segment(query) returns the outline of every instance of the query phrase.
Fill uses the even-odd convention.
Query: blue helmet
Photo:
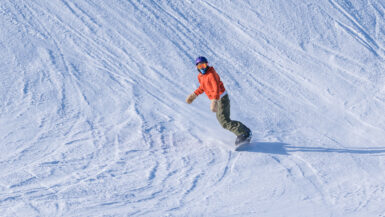
[[[208,63],[207,58],[203,57],[204,56],[200,56],[196,58],[195,64],[198,65],[200,63]]]

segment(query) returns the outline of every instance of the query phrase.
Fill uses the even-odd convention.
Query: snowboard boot
[[[235,142],[235,145],[238,146],[242,144],[249,143],[252,137],[252,132],[250,131],[246,133],[238,136]]]

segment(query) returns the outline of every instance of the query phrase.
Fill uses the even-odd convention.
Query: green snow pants
[[[230,119],[230,101],[228,96],[227,94],[218,100],[216,116],[218,120],[222,127],[230,131],[236,135],[237,136],[250,132],[250,129],[240,122],[239,121],[235,121]]]

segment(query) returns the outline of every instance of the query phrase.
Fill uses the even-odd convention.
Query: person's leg
[[[228,96],[227,94],[224,96],[219,100],[218,101],[218,105],[216,115],[217,118],[222,127],[232,132],[237,136],[239,136],[250,132],[250,129],[245,126],[245,125],[238,121],[231,120],[230,117],[230,101]]]

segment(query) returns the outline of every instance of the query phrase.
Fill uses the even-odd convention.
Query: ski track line
[[[54,195],[55,202],[54,203],[57,209],[55,214],[60,215],[61,215],[61,213],[60,211],[64,208],[63,206],[65,203],[63,199],[58,198],[55,191],[53,190],[51,190],[50,186],[48,186],[44,184],[41,182],[37,182],[38,185],[42,186],[42,187],[53,195]],[[37,179],[38,179],[38,176],[30,170],[29,170],[25,172],[27,172]],[[41,212],[37,207],[33,208],[39,213],[37,214],[41,214]],[[31,202],[28,203],[32,206],[33,206]],[[29,200],[27,201],[31,201],[33,200]]]
[[[325,200],[326,198],[326,205],[332,206],[334,203],[332,199],[331,200],[330,191],[326,188],[321,186],[327,186],[320,176],[318,171],[307,161],[303,158],[298,155],[292,155],[293,157],[297,159],[301,162],[303,163],[304,167],[307,167],[311,172],[314,175],[315,179],[316,180],[312,181],[310,176],[308,179],[313,185],[320,193]],[[297,163],[297,165],[300,165],[300,163]]]
[[[353,65],[358,67],[360,71],[361,70],[365,70],[366,66],[358,61],[353,59],[350,57],[345,55],[337,50],[333,50],[321,44],[314,42],[313,45],[326,53],[331,56],[332,55]],[[333,66],[339,70],[342,71],[358,80],[362,80],[364,82],[370,83],[370,80],[366,77],[362,75],[357,75],[352,72],[349,72],[352,70],[347,70],[338,65],[334,63]],[[325,61],[324,64],[330,64],[330,61],[329,63]],[[316,56],[312,56],[312,58],[316,59]]]
[[[302,178],[304,178],[321,197],[324,205],[325,207],[329,207],[334,204],[330,198],[328,191],[325,190],[322,186],[323,182],[322,181],[318,175],[316,170],[307,162],[303,160],[299,157],[298,156],[294,156],[294,158],[298,159],[297,161],[290,157],[290,159],[285,156],[284,160],[279,158],[280,157],[275,156],[271,156],[271,158],[284,168],[291,178],[289,179],[292,179],[293,183],[296,183],[295,179]],[[307,168],[311,171],[310,173],[315,176],[315,180],[310,176],[309,175],[305,168]],[[296,168],[297,172],[299,172],[300,176],[295,175],[293,169]],[[314,198],[314,196],[312,195],[306,195],[310,198]],[[289,164],[290,164],[294,164],[290,166]],[[301,161],[299,163],[298,160],[299,160]]]
[[[283,74],[282,75],[287,77],[291,82],[298,83],[297,78],[297,76],[293,77],[291,78],[287,76],[290,74],[285,74],[287,73]],[[344,76],[341,76],[341,79],[346,79],[346,81],[347,81],[353,85],[353,83],[345,78]],[[361,79],[360,77],[355,75],[356,74],[350,74],[353,76],[359,79]],[[283,69],[283,71],[288,71],[283,68],[282,67],[281,69],[277,71],[282,72],[282,70]],[[324,63],[325,66],[329,66],[330,65],[325,62]],[[345,70],[341,70],[346,73],[351,73]],[[276,103],[272,102],[272,105],[277,105]],[[308,102],[311,104],[315,106],[315,104],[311,102]],[[224,14],[224,12],[219,12],[219,14]],[[311,57],[315,60],[316,59],[315,56]],[[274,62],[272,59],[269,59],[269,61]],[[216,10],[220,10],[218,8],[214,7]],[[278,66],[276,64],[272,64],[276,67]],[[229,19],[226,15],[222,15],[228,18],[226,19]],[[277,107],[282,109],[282,107],[279,106]],[[308,98],[304,96],[304,99]],[[293,85],[296,86],[300,86],[298,85]],[[303,92],[298,92],[301,93],[305,93]],[[283,94],[281,95],[285,95],[287,94]],[[337,68],[341,69],[340,67]],[[240,30],[243,31],[245,30]],[[292,75],[294,76],[294,74]],[[269,99],[268,97],[267,99]]]
[[[20,79],[23,80],[24,85],[23,90],[24,97],[30,105],[34,104],[34,101],[36,101],[36,98],[29,92],[31,81],[29,81],[26,77],[26,73],[24,70],[23,74],[24,74],[23,78]],[[24,30],[29,28],[26,27],[26,25],[22,24],[21,23],[17,17],[19,15],[14,14],[12,15],[16,18],[11,18],[18,26],[22,26]],[[17,114],[18,119],[20,117],[30,109],[28,107],[24,107],[26,108],[22,111],[18,111],[20,112]],[[42,134],[43,133],[40,133],[33,138],[35,139],[29,142],[33,143],[37,142],[35,141],[41,138]],[[21,16],[25,17],[25,16],[21,11],[19,8],[18,10],[21,15]],[[14,5],[12,6],[16,7],[18,6]],[[43,121],[40,122],[43,123]]]
[[[346,146],[334,138],[333,138],[330,136],[326,134],[322,135],[329,140],[335,145],[341,149],[345,149],[346,147]],[[359,168],[361,168],[364,172],[365,170],[366,169],[361,166],[360,158],[354,154],[348,154],[349,158],[356,163],[356,167]]]
[[[153,135],[157,135],[150,132],[158,129],[157,125],[161,127],[163,124],[158,125],[159,124],[153,125],[150,122],[146,121],[145,114],[142,115],[141,102],[137,101],[136,104],[135,112],[139,115],[142,121],[142,135],[144,140],[148,147],[153,159],[158,159],[155,161],[155,165],[150,172],[148,186],[150,188],[156,187],[151,184],[157,182],[160,178],[163,186],[165,183],[170,178],[170,174],[175,175],[175,171],[167,171],[163,174],[167,174],[166,177],[159,177],[156,175],[160,165],[166,165],[166,169],[170,167],[170,161],[167,153],[165,153],[165,148],[158,149],[159,145],[163,146],[165,143],[165,138],[162,132],[160,130],[161,138],[153,138],[152,134]],[[186,199],[192,192],[196,191],[198,184],[202,177],[206,174],[204,170],[197,173],[193,171],[193,167],[189,166],[192,162],[189,157],[184,158],[184,167],[177,169],[185,173],[184,178],[181,178],[182,182],[186,181],[193,175],[190,187],[188,187],[181,196],[179,208],[183,207]],[[156,199],[158,194],[162,196],[163,191],[156,191],[154,197],[148,199]],[[140,200],[135,202],[139,203],[145,202]],[[134,90],[134,95],[139,95]]]
[[[51,40],[53,43],[58,53],[56,57],[51,49],[48,51],[53,69],[57,69],[61,74],[62,79],[57,79],[60,80],[66,80],[66,73],[70,73],[69,67],[67,62],[64,57],[64,55],[57,41],[49,32],[41,22],[37,21],[36,23],[45,33]],[[58,84],[60,90],[59,92],[61,96],[61,105],[58,111],[59,114],[65,114],[66,112],[66,99],[67,101],[66,92],[67,90],[65,86],[65,83],[57,82],[55,83]],[[37,17],[34,12],[34,10],[29,7],[25,5],[28,10],[30,10],[31,14]],[[60,62],[56,61],[60,59]],[[40,19],[36,19],[34,20],[38,20]],[[52,70],[55,71],[57,70]]]
[[[336,22],[346,31],[346,32],[350,34],[366,47],[373,53],[377,56],[383,60],[385,60],[384,56],[381,56],[383,55],[377,52],[381,50],[383,54],[385,52],[384,51],[378,44],[370,35],[370,34],[366,32],[364,27],[358,22],[354,16],[349,13],[346,9],[337,2],[334,0],[329,0],[329,1],[333,7],[349,20],[358,30],[357,31],[354,29],[346,25],[339,21]]]
[[[69,72],[69,74],[75,78],[77,80],[79,80],[79,78],[71,72],[70,68],[71,68],[67,62],[64,57],[64,55],[59,46],[58,47],[58,42],[55,41],[57,40],[53,40],[56,46],[58,51],[59,51],[59,55],[63,63],[65,68],[64,72]],[[96,132],[96,134],[95,134],[95,130],[98,129],[100,129],[100,127],[96,126],[91,126],[91,128],[93,131],[94,138],[96,137],[94,136],[101,138],[98,136],[96,136],[97,134],[100,135],[104,134],[106,133]],[[84,108],[84,105],[89,105],[89,103],[86,99],[85,95],[83,94],[81,95],[84,96],[79,98],[82,99],[87,103],[81,106],[81,108]],[[79,85],[76,85],[76,89],[77,88],[79,93],[83,93],[82,92],[80,89]],[[101,145],[98,149],[102,149]],[[94,144],[96,143],[94,140]],[[70,11],[74,12],[73,10]],[[77,15],[76,13],[73,14]],[[69,4],[68,7],[70,7]],[[91,123],[90,121],[89,123]],[[94,122],[93,124],[95,124]],[[64,74],[63,75],[64,77]]]
[[[293,48],[298,49],[298,51],[301,53],[303,53],[303,51],[304,50],[300,50],[297,47],[297,46],[291,44],[291,42],[284,38],[282,40],[286,42],[286,44],[292,45],[291,46],[291,48]],[[269,62],[273,63],[272,66],[272,67],[276,67],[277,65],[274,60],[265,56],[263,57],[268,58]],[[362,79],[362,76],[358,76],[354,74],[350,74],[353,76],[358,79]],[[309,53],[305,53],[300,55],[307,57],[306,56],[310,55]],[[318,58],[314,57],[316,56],[311,55],[311,56],[313,60],[317,60]],[[324,62],[324,65],[327,66],[329,65],[328,62]],[[281,72],[282,70],[281,71],[282,67],[284,70],[283,66],[281,66],[278,71]],[[297,83],[296,79],[290,79],[290,80],[295,82],[296,83]],[[344,69],[343,70],[341,70],[345,72],[348,73],[350,72]],[[286,74],[282,74],[283,76],[287,76]],[[223,12],[219,14],[223,14],[225,12]],[[260,52],[254,51],[256,52],[260,54]],[[293,61],[298,64],[300,63]],[[342,77],[340,78],[347,79],[343,77]],[[254,41],[253,39],[250,40]],[[357,63],[357,64],[361,65],[358,63]],[[226,14],[225,16],[227,17]],[[255,46],[250,46],[253,47]],[[219,10],[218,8],[217,10]],[[245,28],[241,28],[243,29]],[[241,30],[243,31],[245,30]],[[252,37],[251,35],[250,37]]]
[[[146,7],[145,3],[140,4],[143,8],[142,12],[148,16],[157,14],[161,14],[163,16],[157,15],[156,19],[161,21],[159,22],[154,22],[155,26],[158,27],[162,24],[163,28],[159,28],[167,32],[168,29],[171,28],[171,31],[182,35],[176,35],[180,37],[171,41],[181,41],[188,42],[195,40],[193,39],[199,36],[193,31],[188,28],[189,24],[185,16],[182,15],[182,13],[175,9],[170,11],[165,9],[156,2],[153,2],[152,7],[148,5]],[[187,45],[182,44],[178,44],[174,42],[175,47],[179,49],[187,58],[192,59],[193,57],[187,51],[190,47],[182,47]],[[179,18],[171,13],[176,12],[181,17]],[[176,23],[176,25],[169,25],[170,21],[172,23]],[[189,43],[189,45],[191,48],[194,44]],[[139,5],[136,5],[136,8],[139,9]],[[155,4],[156,8],[152,9]],[[159,13],[163,11],[165,13]],[[165,34],[168,35],[170,34]]]
[[[360,210],[365,207],[369,204],[371,196],[367,194],[368,188],[366,185],[365,186],[361,186],[358,190],[361,196],[360,195],[360,200],[358,205],[354,207],[354,211],[356,211]],[[354,193],[358,193],[356,192],[338,192],[338,196],[337,194],[333,199],[335,205],[340,199],[341,196],[345,200],[350,200],[350,199],[346,197],[349,196]],[[356,168],[361,168],[362,171],[365,171],[365,169],[361,164],[361,158],[360,158],[354,154],[348,154],[349,158],[356,164]],[[331,141],[336,145],[342,149],[346,148],[344,145],[335,139],[327,135],[323,135]],[[363,200],[362,196],[365,196]],[[383,188],[382,191],[384,190]]]
[[[294,86],[299,86],[299,81],[297,80],[297,76],[294,76],[294,73],[281,73],[283,72],[287,72],[291,70],[284,69],[286,68],[282,65],[278,64],[272,58],[265,56],[261,53],[253,49],[252,51],[260,55],[261,55],[269,61],[265,61],[265,63],[273,67],[277,67],[278,70],[276,71],[286,78],[288,82],[298,85],[291,85]],[[207,2],[206,2],[219,16],[223,17],[222,19],[239,30],[238,32],[243,34],[248,40],[246,41],[251,41],[253,45],[260,45],[254,42],[255,40],[253,37],[245,32],[245,27],[238,23],[241,27],[236,26],[231,18],[218,8],[214,6]],[[265,97],[271,104],[271,105],[276,106],[283,111],[287,110],[285,109],[281,106],[275,102],[271,101],[270,97],[268,97],[264,94],[261,94],[261,97]],[[280,92],[282,96],[291,97],[286,94],[283,94],[287,92],[283,90]],[[257,81],[257,79],[253,77],[250,77],[256,81]],[[256,46],[247,46],[250,48]],[[275,88],[274,91],[278,91]],[[263,81],[259,81],[257,82],[261,82]],[[275,95],[277,94],[273,94],[271,95]],[[314,103],[308,102],[312,104]],[[306,97],[303,98],[306,99]]]
[[[73,37],[73,35],[77,36],[81,40],[76,40],[76,38],[72,39],[75,43],[81,41],[79,42],[84,42],[88,44],[92,44],[93,46],[91,47],[94,54],[91,55],[95,55],[99,54],[98,58],[103,56],[104,57],[106,56],[110,58],[105,58],[103,59],[107,61],[112,58],[113,59],[118,60],[118,59],[114,57],[117,56],[109,51],[110,49],[105,46],[101,44],[98,44],[82,33],[76,29],[70,26],[61,20],[57,15],[52,14],[51,15],[49,11],[45,11],[45,14],[49,16],[58,22],[62,26],[72,33],[74,33],[70,36]],[[110,67],[114,67],[114,66],[113,62],[109,61],[109,65]],[[115,75],[110,78],[112,78],[116,76],[120,77],[120,75],[116,73],[113,74]],[[117,72],[121,70],[118,68],[114,68],[114,71]],[[78,17],[77,17],[80,21],[82,19]],[[85,48],[81,47],[79,47],[83,49]],[[45,10],[43,9],[41,8],[41,10]],[[103,46],[103,48],[99,47]]]
[[[384,25],[385,15],[384,10],[385,12],[385,8],[380,9],[379,6],[376,5],[372,2],[374,1],[369,1],[369,5],[374,9],[375,13],[375,29],[374,27],[376,38],[378,38],[383,37],[380,28],[381,24],[383,25]],[[380,43],[379,46],[382,50],[385,50],[385,48],[382,46],[385,46],[383,43],[381,47]],[[379,23],[382,19],[382,23],[380,24]],[[385,55],[385,52],[382,53]]]
[[[60,57],[65,65],[65,70],[63,71],[67,72],[69,71],[63,54],[60,50],[61,50],[59,46],[58,47],[58,43],[54,40],[54,42],[56,46],[58,51],[59,51]],[[99,136],[96,135],[101,135],[99,134],[101,133],[94,131],[100,127],[92,126],[91,127],[92,131],[93,129],[94,138]],[[64,96],[60,98],[62,98],[62,104],[61,108],[64,110],[65,109],[64,102],[65,96]],[[56,66],[56,61],[54,61],[55,57],[51,58],[53,60],[52,62],[55,68]],[[60,92],[64,93],[65,91],[65,90],[62,86],[62,91]],[[94,141],[94,145],[98,145],[95,143],[97,143],[95,139]],[[98,150],[100,150],[102,148],[99,146]],[[58,149],[57,151],[59,151]]]
[[[367,45],[371,48],[374,49],[369,45],[372,44],[376,49],[379,48],[375,40],[370,37],[370,36],[371,35],[366,32],[364,27],[356,20],[355,16],[351,14],[340,4],[335,0],[329,0],[329,4],[330,2],[332,6],[351,22],[357,28],[359,32],[356,31],[346,25],[342,24],[342,22],[340,22],[340,24],[347,28],[348,28],[353,32],[354,32],[356,37],[358,38]],[[363,36],[360,35],[363,34]]]
[[[192,124],[184,128],[180,118],[170,114],[189,111],[181,101],[165,99],[184,94],[187,88],[167,77],[166,71],[171,68],[158,66],[165,62],[154,62],[158,54],[152,54],[151,46],[158,50],[166,46],[146,38],[148,34],[158,37],[160,41],[168,39],[168,46],[174,46],[183,60],[193,59],[190,53],[197,51],[194,44],[203,34],[190,28],[194,20],[189,20],[182,9],[185,3],[173,3],[129,1],[99,6],[90,1],[79,3],[61,0],[58,5],[26,2],[10,3],[18,13],[10,15],[2,8],[0,14],[6,14],[7,19],[14,20],[21,29],[34,37],[44,39],[43,47],[39,52],[41,60],[39,67],[48,67],[41,75],[42,81],[34,82],[25,71],[21,81],[24,104],[31,104],[26,108],[18,112],[18,116],[25,114],[44,96],[41,90],[34,87],[55,88],[58,106],[49,109],[58,116],[39,116],[40,127],[34,138],[21,148],[25,150],[14,162],[24,166],[10,169],[6,175],[21,171],[22,179],[4,186],[7,196],[16,198],[14,204],[31,208],[39,215],[44,215],[44,206],[34,206],[39,199],[57,208],[50,211],[52,215],[88,215],[90,210],[116,209],[131,206],[135,207],[131,215],[150,215],[169,209],[168,212],[192,210],[193,205],[199,204],[202,197],[210,198],[227,185],[239,159],[246,153],[239,153],[220,147],[206,147],[196,131],[190,133]],[[203,7],[214,14],[217,18],[239,35],[239,46],[243,46],[267,68],[277,71],[280,82],[288,84],[277,88],[272,83],[274,79],[259,80],[257,75],[252,74],[248,80],[239,80],[238,87],[253,87],[263,100],[281,112],[286,110],[284,104],[278,101],[276,95],[292,99],[297,92],[301,103],[316,107],[313,96],[321,91],[308,80],[306,75],[296,74],[295,70],[302,62],[298,60],[302,58],[331,69],[339,69],[339,79],[353,85],[359,80],[368,83],[365,77],[340,68],[302,50],[299,54],[291,55],[289,49],[301,50],[287,39],[279,43],[284,37],[276,31],[277,41],[268,42],[267,32],[259,32],[246,24],[246,20],[239,20],[212,3],[203,0]],[[123,96],[133,100],[129,106],[123,106],[129,111],[122,116],[123,121],[109,120],[94,107],[88,94],[86,79],[81,76],[83,71],[71,57],[65,46],[72,46],[77,52],[85,55],[98,67],[99,79],[106,79],[115,90],[107,90],[113,100]],[[290,180],[302,179],[321,196],[325,206],[333,205],[329,190],[316,168],[300,156],[292,155],[288,157],[270,156],[287,171]],[[364,46],[371,49],[381,58],[381,46],[365,31],[364,27],[337,2],[329,0],[332,6],[354,24],[352,28],[336,20],[339,26]],[[139,25],[141,20],[148,30],[131,28],[131,24],[125,25],[125,15],[126,8],[137,10],[139,21],[134,21]],[[47,137],[51,139],[56,135],[63,142],[47,147],[33,147]],[[48,175],[35,168],[57,166],[60,176],[53,180],[53,173]],[[116,191],[118,181],[123,178],[134,180],[127,189]],[[370,193],[366,187],[361,192],[367,200],[361,202],[357,210],[361,209],[369,204]],[[307,94],[299,88],[291,95],[284,87],[304,87],[312,92]],[[226,59],[226,53],[207,48],[208,53]],[[106,183],[105,190],[87,188],[95,184]],[[174,88],[165,94],[155,92],[167,85]],[[104,26],[113,19],[117,28],[104,30]],[[190,148],[184,147],[180,142],[205,146]],[[61,118],[61,125],[50,131],[51,125],[57,123],[56,118]],[[90,150],[81,150],[75,154],[77,146],[86,145]],[[137,142],[124,138],[131,135],[137,134]],[[362,68],[362,64],[348,60],[353,66]],[[342,54],[329,49],[330,53],[345,58]],[[134,162],[141,165],[137,168],[141,173],[134,170]],[[331,100],[327,95],[321,95],[322,100]],[[10,206],[10,211],[17,216],[15,208]],[[375,27],[378,35],[380,29],[378,22]],[[350,155],[357,164],[360,160]],[[108,192],[105,198],[97,196]],[[56,197],[48,202],[50,194]],[[188,132],[181,137],[179,131]],[[264,54],[267,49],[273,50],[268,54]],[[210,40],[200,39],[204,44]],[[148,109],[149,104],[153,106],[154,110]],[[335,138],[329,138],[341,145]],[[200,10],[191,9],[196,14]],[[343,75],[350,73],[348,79]],[[104,17],[113,14],[113,18]],[[359,114],[350,114],[357,118]],[[249,74],[240,72],[242,76]],[[274,60],[281,55],[280,60]],[[9,157],[5,163],[10,163]],[[32,157],[33,153],[40,153]],[[29,162],[22,161],[29,158]],[[140,40],[135,38],[143,36]]]
[[[187,205],[192,206],[201,202],[203,197],[206,199],[211,198],[215,193],[219,189],[223,188],[224,185],[228,184],[225,180],[227,179],[229,174],[232,172],[232,168],[237,160],[239,155],[236,155],[236,157],[233,157],[233,151],[226,151],[219,147],[220,153],[227,153],[228,155],[225,165],[220,164],[221,170],[224,172],[218,173],[219,177],[216,177],[214,183],[211,184],[211,179],[210,181],[210,185],[209,189],[201,189],[201,186],[197,186],[203,184],[199,184],[200,182],[204,182],[205,179],[210,177],[206,173],[211,169],[216,169],[214,168],[210,168],[207,170],[202,171],[198,174],[194,176],[192,181],[190,187],[185,190],[181,198],[181,202],[178,207],[174,207],[168,211],[176,211],[181,210],[187,206]],[[191,167],[188,173],[191,174],[193,168]],[[218,156],[214,155],[213,160],[220,160],[214,157]],[[218,152],[212,152],[213,154],[216,153],[218,154]],[[193,196],[189,196],[190,194],[194,194]],[[205,186],[206,188],[209,186]],[[189,199],[186,198],[189,197]]]

